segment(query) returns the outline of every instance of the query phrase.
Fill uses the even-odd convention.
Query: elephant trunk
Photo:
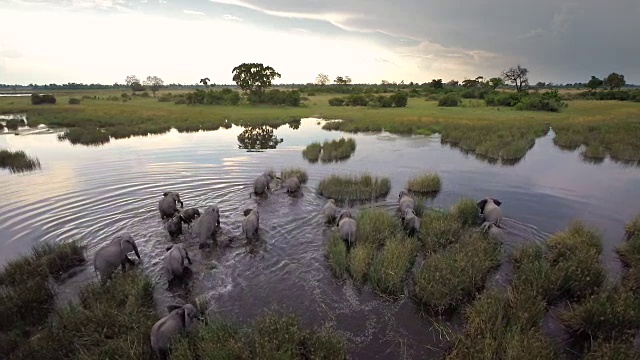
[[[141,259],[137,245],[138,244],[133,243],[133,248],[134,252],[138,259]]]

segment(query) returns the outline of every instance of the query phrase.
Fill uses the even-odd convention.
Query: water
[[[393,188],[387,198],[373,205],[391,210],[396,206],[397,195],[411,175],[425,171],[437,171],[442,179],[442,192],[429,206],[448,208],[463,196],[479,199],[488,195],[502,200],[508,239],[507,250],[528,241],[543,241],[549,234],[563,229],[571,219],[581,219],[601,230],[604,238],[603,264],[614,279],[620,275],[620,265],[612,249],[623,240],[623,225],[640,210],[640,169],[606,161],[598,165],[582,162],[578,152],[562,152],[552,144],[553,131],[539,140],[522,161],[512,166],[492,165],[440,144],[439,137],[401,136],[390,134],[346,134],[321,130],[316,119],[303,119],[299,129],[288,125],[280,126],[267,141],[244,140],[240,147],[237,138],[244,128],[234,127],[211,132],[187,133],[170,132],[163,135],[116,140],[100,147],[75,146],[57,140],[56,135],[22,136],[0,135],[0,147],[23,150],[41,160],[43,170],[21,175],[0,174],[1,187],[0,234],[0,264],[27,251],[37,241],[81,238],[88,246],[89,260],[98,247],[116,233],[128,230],[139,242],[143,269],[157,281],[156,296],[161,305],[178,301],[183,294],[167,291],[160,260],[169,241],[156,207],[163,191],[178,190],[186,207],[217,204],[221,211],[221,240],[232,246],[200,251],[185,225],[186,238],[194,261],[193,293],[208,296],[213,314],[245,323],[275,305],[296,313],[308,324],[331,321],[348,339],[350,353],[357,359],[420,358],[440,355],[445,344],[444,334],[422,316],[409,298],[396,302],[387,302],[366,288],[362,291],[332,278],[323,255],[327,231],[319,212],[326,201],[314,194],[320,179],[333,173],[350,174],[366,171],[391,178]],[[269,167],[279,170],[291,166],[306,167],[310,179],[297,199],[278,191],[262,201],[249,197],[253,179]],[[302,158],[301,151],[309,143],[344,136],[354,137],[358,148],[347,162],[310,164]],[[239,239],[243,209],[258,205],[264,247],[249,250]],[[95,278],[88,264],[70,282],[72,289]],[[271,149],[259,152],[253,150],[266,142]],[[455,328],[460,325],[455,320],[447,325]]]

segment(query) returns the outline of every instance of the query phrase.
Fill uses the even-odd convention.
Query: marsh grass
[[[470,198],[463,197],[452,207],[451,212],[456,219],[465,227],[475,226],[480,224],[479,210],[477,206],[477,202]]]
[[[627,223],[624,228],[626,237],[627,239],[631,239],[633,237],[640,236],[640,212],[636,217]]]
[[[417,247],[417,243],[414,239],[410,239],[398,234],[387,240],[382,250],[377,253],[372,262],[369,277],[370,283],[373,289],[380,294],[389,296],[395,298],[402,296],[404,292],[405,280],[408,272],[413,264]]]
[[[318,186],[318,194],[323,197],[336,199],[336,201],[371,201],[388,195],[391,185],[389,177],[374,177],[367,173],[364,173],[356,176],[350,175],[332,175],[321,180]]]
[[[314,143],[307,145],[307,147],[303,150],[302,154],[304,159],[308,160],[310,163],[314,163],[318,162],[322,148],[322,145],[318,142],[314,142]]]
[[[0,149],[0,168],[7,169],[12,173],[20,173],[37,170],[41,168],[40,161],[36,158],[30,157],[23,151],[12,151],[4,149]]]
[[[625,241],[621,244],[617,246],[615,250],[622,263],[627,270],[623,277],[624,284],[635,292],[640,294],[640,214],[625,225]]]
[[[463,231],[463,225],[453,213],[440,211],[430,211],[421,217],[421,229],[423,229],[419,237],[421,242],[423,251],[427,254],[431,254],[445,248],[459,240]]]
[[[103,145],[111,141],[108,133],[102,130],[95,128],[81,127],[83,128],[73,128],[69,129],[62,134],[58,135],[58,139],[61,141],[68,140],[71,144],[75,145],[79,144],[89,146],[91,145],[96,146]]]
[[[477,292],[483,288],[490,271],[500,264],[500,248],[499,243],[489,238],[484,233],[474,232],[468,232],[464,238],[444,250],[426,258],[422,266],[417,272],[415,278],[415,294],[419,303],[430,310],[441,312],[456,308],[474,299]]]
[[[300,168],[287,168],[282,170],[280,176],[283,181],[293,176],[297,177],[301,184],[303,184],[307,183],[308,179],[308,175],[306,171],[304,169]]]
[[[71,269],[84,263],[86,259],[84,253],[86,249],[86,246],[81,244],[77,239],[73,241],[58,243],[53,243],[45,242],[35,245],[32,251],[33,256],[35,260],[42,262],[47,269],[49,274],[56,278],[60,277],[64,273]]]
[[[356,217],[357,228],[356,243],[360,244],[360,243],[373,246],[377,248],[385,244],[388,239],[393,237],[400,232],[401,225],[399,218],[394,216],[389,212],[383,209],[377,208],[369,208],[361,210]]]
[[[344,279],[347,274],[347,251],[346,246],[344,242],[340,237],[337,231],[332,231],[328,241],[325,255],[329,263],[330,268],[334,276],[339,279]]]
[[[407,187],[409,191],[420,193],[439,193],[441,189],[441,182],[440,178],[437,173],[427,173],[425,174],[417,175],[412,178],[408,180]]]
[[[322,144],[322,151],[320,159],[324,163],[341,161],[350,158],[356,149],[356,141],[352,138],[342,138],[338,140],[326,141]]]
[[[614,339],[616,340],[602,341],[595,341],[592,345],[590,351],[585,355],[584,360],[633,360],[638,358],[637,350],[634,347],[631,340],[627,339]]]
[[[297,316],[290,314],[282,314],[272,311],[258,318],[249,327],[241,327],[218,320],[214,321],[208,325],[200,328],[192,341],[185,336],[174,341],[171,359],[180,360],[211,359],[231,360],[270,359],[294,360],[298,359],[337,360],[347,359],[346,342],[332,328],[326,327],[306,329]]]
[[[364,243],[357,243],[355,247],[350,252],[348,256],[349,268],[349,273],[356,284],[361,285],[365,282],[368,277],[372,261],[376,251],[375,245]]]

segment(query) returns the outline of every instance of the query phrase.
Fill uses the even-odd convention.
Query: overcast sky
[[[611,72],[623,73],[628,83],[640,83],[640,0],[482,0],[202,0],[0,0],[0,83],[123,83],[127,75],[134,74],[142,79],[149,75],[158,75],[167,83],[196,83],[201,77],[209,77],[213,83],[232,83],[231,68],[243,62],[260,62],[273,67],[283,75],[278,83],[312,83],[318,73],[326,73],[332,78],[348,75],[357,83],[388,81],[427,82],[434,78],[463,80],[467,78],[498,76],[502,70],[518,63],[529,69],[531,83],[539,81],[562,83],[587,81],[592,74],[602,78]]]

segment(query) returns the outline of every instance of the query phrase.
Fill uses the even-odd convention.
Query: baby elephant
[[[266,191],[270,189],[270,184],[273,179],[277,177],[270,172],[266,172],[254,179],[254,193],[257,195],[261,195],[265,193]]]
[[[341,238],[346,244],[348,250],[355,244],[356,238],[357,225],[356,221],[352,217],[352,213],[348,210],[343,210],[338,218],[338,230]]]
[[[505,234],[504,234],[503,230],[498,227],[493,223],[489,222],[484,222],[481,226],[481,230],[485,232],[488,232],[488,235],[492,238],[498,241],[504,242],[505,238]]]
[[[489,222],[494,224],[499,227],[501,227],[502,214],[502,210],[500,207],[502,203],[498,199],[487,197],[477,202],[477,205],[480,210],[480,214],[483,222]]]
[[[408,232],[409,236],[413,236],[417,233],[419,233],[420,222],[420,218],[416,216],[414,209],[407,208],[403,214],[402,221],[404,229]]]
[[[196,208],[191,208],[184,210],[182,213],[183,222],[187,224],[190,229],[191,227],[191,223],[196,219],[200,217],[201,215],[200,211]]]
[[[243,213],[245,217],[242,223],[242,230],[244,237],[252,241],[258,240],[259,220],[259,213],[257,209],[246,209]]]
[[[337,208],[335,204],[335,200],[333,199],[329,199],[323,208],[323,212],[325,219],[326,222],[329,223],[335,221],[337,213]]]
[[[183,203],[180,198],[179,193],[170,191],[163,193],[163,198],[159,202],[159,211],[162,219],[168,218],[172,218],[177,211],[177,203],[180,203],[180,207],[183,208]]]
[[[216,240],[217,228],[220,224],[220,218],[219,209],[216,205],[212,205],[207,208],[199,218],[196,226],[200,243],[200,248],[207,246],[207,241],[211,239],[215,243]]]
[[[122,266],[122,270],[126,272],[126,264],[128,263],[132,265],[135,263],[126,255],[130,252],[133,251],[139,260],[141,258],[136,244],[133,238],[130,234],[122,234],[117,236],[97,251],[94,257],[93,265],[96,272],[100,277],[102,281],[109,279],[119,266]]]
[[[301,185],[299,180],[296,176],[292,176],[285,181],[285,186],[287,194],[288,193],[295,193],[300,190]]]
[[[179,334],[191,328],[195,320],[199,318],[198,310],[191,304],[186,304],[182,306],[172,305],[168,307],[171,308],[170,313],[159,320],[152,327],[150,335],[152,348],[156,353],[159,360],[168,360],[169,356],[169,349],[171,341]]]
[[[166,225],[166,228],[168,232],[172,239],[177,237],[181,235],[182,233],[182,223],[184,220],[183,216],[178,212],[177,212]]]
[[[177,244],[171,245],[166,248],[166,252],[163,259],[164,265],[165,274],[167,279],[168,285],[175,279],[179,279],[183,277],[186,265],[185,264],[185,259],[191,266],[192,261],[183,243],[179,243]]]
[[[399,200],[399,204],[398,208],[401,215],[401,217],[403,217],[406,210],[407,209],[415,209],[415,202],[413,198],[406,192],[401,190],[398,196]]]

